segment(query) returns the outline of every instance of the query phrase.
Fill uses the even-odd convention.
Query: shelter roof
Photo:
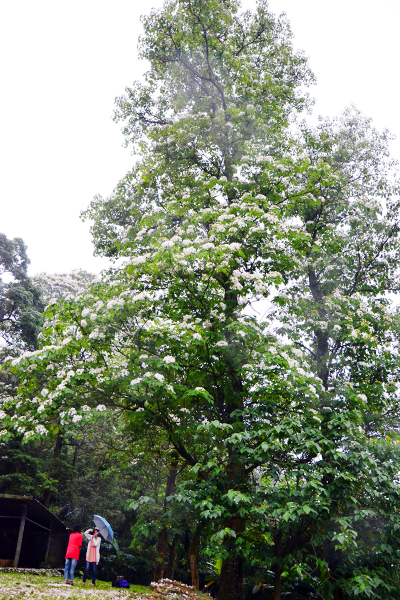
[[[0,516],[5,517],[20,517],[23,504],[27,506],[27,521],[33,522],[40,527],[47,529],[51,528],[54,531],[66,532],[67,528],[63,522],[55,515],[45,507],[37,500],[32,496],[20,496],[16,495],[0,494]]]

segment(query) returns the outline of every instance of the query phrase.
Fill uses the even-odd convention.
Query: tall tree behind
[[[25,244],[21,238],[9,240],[4,234],[0,234],[0,274],[2,278],[0,282],[0,334],[10,352],[22,349],[32,350],[37,348],[37,339],[42,323],[42,315],[44,307],[40,289],[33,285],[27,273],[29,262]]]

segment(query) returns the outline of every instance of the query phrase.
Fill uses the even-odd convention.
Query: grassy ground
[[[98,600],[102,599],[107,600],[145,600],[145,595],[149,593],[149,588],[140,586],[133,586],[126,590],[111,587],[111,583],[107,582],[97,581],[95,587],[90,586],[89,580],[83,586],[79,579],[75,579],[74,586],[65,585],[63,577],[45,576],[21,573],[0,573],[0,600],[62,600],[66,599],[71,600],[86,600],[84,599]]]

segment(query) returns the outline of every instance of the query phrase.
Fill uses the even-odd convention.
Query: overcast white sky
[[[147,4],[129,0],[0,0],[1,15],[0,28],[0,205],[1,211],[0,232],[10,237],[22,237],[28,246],[31,262],[30,275],[40,272],[67,272],[79,267],[97,273],[107,262],[93,257],[88,225],[80,223],[79,214],[97,193],[107,196],[132,164],[130,150],[124,149],[120,127],[111,121],[114,98],[143,73],[144,65],[137,60],[136,46],[140,27],[139,14],[162,5],[161,0],[150,0]],[[372,118],[378,128],[388,127],[395,134],[400,135],[399,86],[399,41],[400,3],[395,0],[334,0],[270,0],[270,7],[276,13],[287,11],[295,36],[295,46],[304,49],[319,82],[312,91],[317,101],[314,112],[333,116],[352,103]],[[392,154],[400,159],[400,139],[392,143]],[[254,0],[244,0],[244,7],[254,7]]]

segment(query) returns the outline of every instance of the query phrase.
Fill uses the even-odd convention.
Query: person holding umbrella
[[[97,565],[100,559],[100,547],[101,539],[99,535],[99,531],[98,527],[93,529],[89,529],[83,533],[89,541],[87,549],[86,558],[86,562],[84,571],[83,576],[82,583],[85,584],[86,580],[89,571],[90,565],[92,568],[92,580],[91,585],[94,586],[96,582],[97,572]]]

